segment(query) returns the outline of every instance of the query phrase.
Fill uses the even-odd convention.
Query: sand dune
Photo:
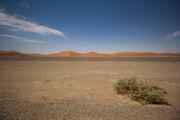
[[[180,56],[180,54],[178,53],[160,53],[146,52],[119,52],[112,55],[115,56],[141,56],[146,57],[150,56],[148,57],[153,56],[157,56],[155,57],[160,56],[158,57],[163,56],[168,56],[166,57],[171,56]]]
[[[15,51],[0,51],[0,57],[180,57],[180,53],[161,53],[145,52],[120,52],[109,54],[105,54],[94,52],[81,53],[73,51],[65,51],[57,53],[48,54],[44,55],[46,54],[28,54],[22,53]]]
[[[49,54],[46,56],[53,57],[82,57],[83,55],[83,54],[72,51],[65,51],[63,52],[55,53]]]
[[[32,55],[22,53],[15,51],[0,51],[0,57],[30,57]]]

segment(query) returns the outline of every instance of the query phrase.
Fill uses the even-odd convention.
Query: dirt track
[[[117,119],[128,120],[176,120],[180,119],[180,62],[99,62],[83,62],[78,61],[74,62],[70,61],[67,62],[59,61],[0,61],[0,113],[0,119],[48,119],[67,119],[98,120],[102,120],[106,119],[111,120]],[[167,90],[169,94],[168,97],[172,106],[150,105],[143,106],[136,102],[134,102],[123,96],[117,96],[113,90],[113,85],[117,79],[131,76],[135,76],[141,80],[145,80],[153,84],[157,84]]]

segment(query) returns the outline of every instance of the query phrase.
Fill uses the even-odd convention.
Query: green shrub
[[[135,77],[131,77],[129,78],[121,79],[117,81],[114,85],[114,89],[116,90],[117,94],[127,95],[129,97],[134,100],[139,102],[143,104],[163,104],[170,105],[168,101],[165,97],[165,95],[168,93],[165,90],[157,86],[147,84],[146,82],[141,81],[137,81]]]

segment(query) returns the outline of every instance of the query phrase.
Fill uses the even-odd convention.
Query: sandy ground
[[[105,120],[180,120],[180,62],[104,62],[96,62],[74,61],[76,62],[68,61],[69,62],[58,61],[0,61],[0,120],[10,120],[14,119],[23,120],[27,119],[32,120]],[[173,106],[155,105],[142,105],[123,96],[117,95],[113,89],[113,84],[119,79],[131,76],[136,76],[138,79],[148,81],[149,83],[158,85],[164,88],[169,93],[167,97],[172,105]]]

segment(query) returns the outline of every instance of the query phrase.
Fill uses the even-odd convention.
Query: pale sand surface
[[[82,61],[30,61],[0,61],[0,119],[11,120],[13,119],[24,120],[28,119],[33,120],[85,120],[155,120],[180,120],[180,62],[110,62],[92,61],[94,62]],[[167,97],[172,105],[173,106],[155,105],[142,105],[136,102],[134,102],[123,96],[117,95],[113,89],[113,85],[117,79],[131,76],[136,76],[138,79],[148,81],[149,83],[158,85],[166,89],[169,94]]]

